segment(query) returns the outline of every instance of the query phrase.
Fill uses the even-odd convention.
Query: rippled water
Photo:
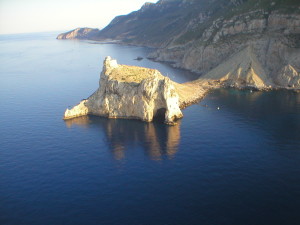
[[[161,123],[145,123],[133,120],[117,120],[95,117],[84,117],[63,121],[62,116],[65,109],[90,95],[97,87],[103,59],[107,55],[114,57],[121,63],[156,68],[169,77],[179,82],[195,79],[195,75],[171,68],[167,65],[147,60],[138,61],[132,60],[138,56],[145,57],[150,50],[145,48],[74,41],[58,41],[53,33],[10,35],[0,36],[0,173],[0,224],[169,224],[300,224],[300,94],[286,91],[256,92],[223,89],[212,92],[203,101],[184,110],[184,117],[177,126],[167,126]]]

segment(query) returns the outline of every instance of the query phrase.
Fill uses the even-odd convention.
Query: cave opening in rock
[[[164,122],[165,120],[165,118],[166,108],[160,108],[160,110],[159,108],[153,118],[153,121]]]

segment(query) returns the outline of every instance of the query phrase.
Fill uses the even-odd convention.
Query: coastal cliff
[[[158,61],[167,61],[172,63],[176,67],[192,70],[205,78],[215,79],[218,78],[230,86],[239,87],[248,86],[277,88],[300,89],[300,15],[296,13],[291,13],[287,14],[280,11],[267,12],[262,10],[257,10],[234,16],[229,19],[222,18],[218,18],[213,21],[211,25],[206,27],[196,39],[190,39],[188,32],[180,35],[172,40],[167,46],[153,52],[150,57]],[[254,82],[252,78],[249,81],[249,76],[240,74],[253,74],[261,79]],[[192,26],[198,26],[196,21]]]
[[[64,115],[64,119],[68,119],[85,115],[96,115],[111,118],[120,118],[139,119],[148,122],[152,121],[155,116],[163,116],[165,123],[172,123],[183,116],[180,107],[179,96],[174,85],[175,83],[168,78],[161,75],[159,71],[152,69],[117,64],[117,61],[110,58],[111,57],[106,57],[103,64],[103,69],[100,76],[99,88],[89,98],[82,101],[71,109],[67,109]]]
[[[117,16],[106,28],[94,33],[90,38],[87,34],[85,39],[102,40],[115,40],[127,44],[148,46],[157,48],[148,56],[154,60],[169,62],[174,66],[198,73],[201,78],[207,80],[218,80],[224,85],[236,87],[254,87],[259,89],[270,88],[300,89],[300,2],[296,0],[225,0],[161,0],[156,3],[145,3],[140,10],[121,16]]]
[[[89,39],[93,39],[99,31],[99,29],[85,28],[77,28],[75,29],[65,33],[63,33],[57,36],[57,39]]]

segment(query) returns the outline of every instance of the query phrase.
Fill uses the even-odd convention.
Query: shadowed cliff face
[[[103,130],[107,140],[109,148],[115,160],[121,160],[126,158],[128,153],[131,149],[131,145],[137,146],[141,145],[141,146],[147,156],[154,160],[159,160],[165,157],[172,158],[176,153],[178,149],[180,141],[180,122],[175,126],[166,126],[160,123],[145,123],[138,121],[132,121],[117,119],[109,119],[92,116],[84,116],[76,118],[64,121],[66,125],[69,129],[74,126],[88,127],[92,126]]]

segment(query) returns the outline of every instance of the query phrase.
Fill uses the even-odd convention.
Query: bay
[[[251,92],[247,90],[221,89],[209,93],[203,101],[183,110],[184,116],[177,126],[168,126],[160,122],[146,123],[135,120],[109,119],[91,116],[62,121],[64,110],[92,94],[97,88],[103,60],[108,55],[117,59],[119,63],[154,68],[178,82],[183,82],[196,79],[196,75],[183,70],[175,69],[166,64],[150,61],[145,57],[151,49],[141,47],[99,43],[87,41],[63,41],[55,39],[57,33],[34,33],[34,34],[0,35],[0,224],[7,224],[279,224],[300,224],[300,94],[290,91]],[[144,57],[141,61],[133,60],[139,56]]]

